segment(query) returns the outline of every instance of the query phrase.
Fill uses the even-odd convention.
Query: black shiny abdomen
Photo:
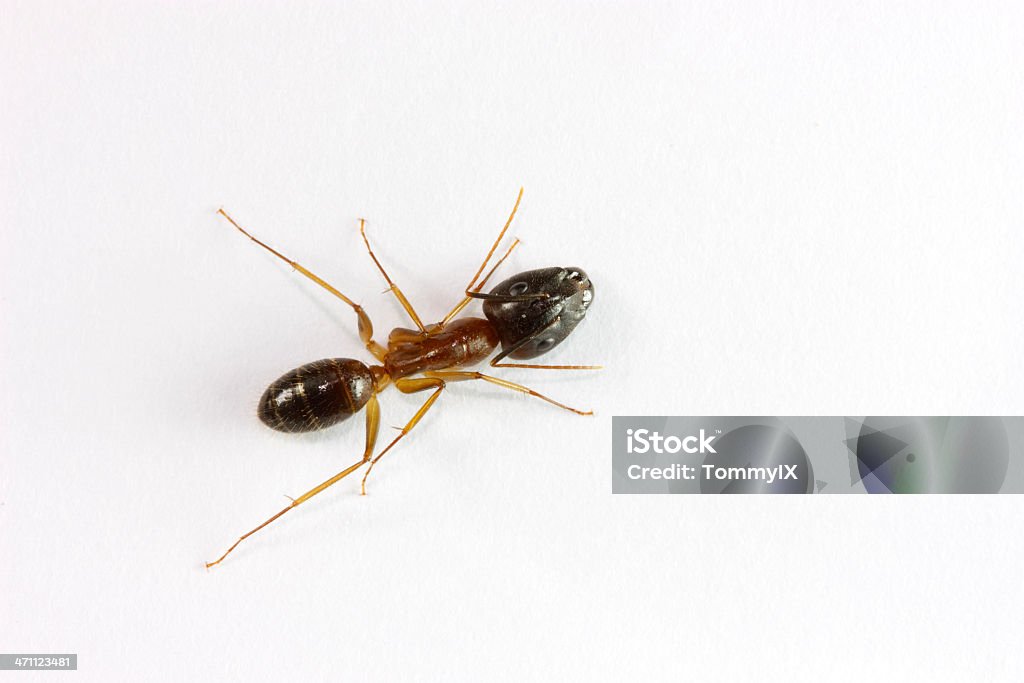
[[[286,432],[308,432],[332,426],[358,412],[372,396],[374,389],[374,380],[369,368],[360,361],[340,358],[315,361],[290,371],[272,383],[264,393],[258,406],[258,417],[268,426],[276,430]]]

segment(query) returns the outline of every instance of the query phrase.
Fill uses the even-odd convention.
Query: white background
[[[1024,411],[1021,347],[1024,14],[1019,3],[583,3],[147,4],[6,2],[0,5],[2,398],[0,481],[0,652],[78,652],[76,680],[711,679],[1009,679],[1019,672],[1022,514],[1018,497],[612,497],[610,464],[612,414],[1018,414]],[[552,265],[580,265],[594,278],[597,296],[588,318],[551,361],[605,364],[602,373],[503,373],[598,415],[585,419],[492,386],[455,385],[372,477],[366,499],[348,479],[253,538],[213,572],[202,565],[293,497],[359,458],[362,417],[318,435],[274,434],[254,417],[263,388],[286,369],[327,356],[369,357],[359,346],[352,313],[236,233],[214,213],[222,204],[253,231],[367,306],[382,337],[404,319],[359,242],[356,218],[366,216],[378,254],[425,318],[436,319],[454,303],[510,210],[520,184],[527,189],[513,231],[525,242],[502,272]],[[424,396],[382,395],[384,425],[404,424]]]

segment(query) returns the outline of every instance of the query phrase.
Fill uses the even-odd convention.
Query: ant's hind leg
[[[400,434],[379,453],[370,463],[369,467],[364,474],[362,482],[362,495],[366,495],[366,481],[375,464],[400,440],[411,431],[432,406],[445,388],[445,383],[442,379],[430,378],[403,378],[395,382],[396,388],[407,394],[434,389],[434,391],[417,412],[401,430]]]
[[[379,428],[380,416],[379,405],[376,395],[372,395],[366,405],[366,437],[363,458],[297,498],[292,500],[292,503],[255,528],[241,536],[226,552],[215,561],[206,563],[207,569],[220,563],[244,540],[258,531],[269,525],[289,511],[300,505],[349,475],[370,461],[375,446]]]
[[[373,356],[379,361],[383,362],[387,352],[385,348],[373,340],[373,326],[364,309],[321,278],[252,235],[243,228],[222,208],[217,211],[243,234],[251,240],[288,264],[297,271],[323,288],[341,300],[352,308],[358,317],[358,331],[361,340]]]

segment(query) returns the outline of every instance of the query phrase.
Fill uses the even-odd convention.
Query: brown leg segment
[[[365,232],[365,219],[360,219],[360,231],[364,242],[371,258],[389,285],[389,291],[394,294],[419,330],[425,334],[426,330],[421,320],[410,303],[401,290],[390,278],[372,250]]]
[[[593,415],[593,411],[584,411],[565,405],[524,386],[502,379],[476,372],[450,371],[424,372],[425,377],[453,382],[460,381],[482,380],[495,385],[533,396],[566,410],[582,415]]]
[[[490,363],[491,366],[497,368],[513,368],[563,370],[601,370],[604,366],[594,365],[540,365],[512,363],[499,363],[492,360]]]
[[[369,467],[364,474],[362,482],[362,495],[366,495],[365,482],[376,463],[400,440],[411,431],[439,397],[445,387],[445,383],[442,379],[426,378],[404,378],[396,381],[394,386],[404,393],[413,393],[433,389],[434,391],[417,412],[401,430],[400,434],[379,453],[370,463]]]
[[[383,362],[386,355],[386,349],[373,340],[373,325],[362,307],[352,301],[338,290],[298,263],[290,259],[249,233],[243,228],[221,208],[217,211],[244,235],[257,244],[287,263],[297,271],[335,296],[351,307],[357,315],[359,336],[366,347],[374,357]]]
[[[291,510],[325,490],[361,467],[370,461],[376,442],[379,429],[380,415],[379,405],[376,395],[372,395],[366,405],[366,439],[363,457],[360,461],[350,466],[297,498],[287,507],[283,509],[255,528],[241,536],[221,557],[214,561],[205,563],[207,569],[220,563],[244,540],[270,524]]]
[[[560,319],[556,318],[547,326],[543,328],[523,339],[515,345],[501,352],[491,360],[489,364],[493,367],[498,368],[516,368],[539,369],[566,370],[600,370],[603,366],[579,365],[545,365],[514,363],[504,363],[500,362],[509,355],[539,336],[543,335],[549,328],[559,323]]]
[[[467,296],[461,301],[445,316],[439,325],[442,327],[449,322],[470,303],[471,299],[468,295],[470,291],[480,291],[490,276],[518,244],[519,240],[515,241],[502,258],[488,274],[481,283],[477,284],[477,280],[484,271],[511,224],[522,198],[524,188],[520,188],[515,204],[505,224],[480,267],[465,290]]]
[[[463,310],[476,296],[494,273],[520,243],[520,241],[517,237],[514,241],[495,265],[487,274],[481,282],[472,290],[467,289],[463,300],[453,308],[445,318],[439,325],[440,329]]]

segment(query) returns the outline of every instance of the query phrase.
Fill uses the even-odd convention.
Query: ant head
[[[581,269],[573,267],[552,267],[523,272],[508,278],[490,291],[491,298],[484,302],[482,311],[498,332],[503,350],[516,349],[507,355],[514,359],[534,358],[550,351],[563,341],[583,319],[593,299],[593,286],[587,274]],[[514,300],[502,300],[503,296]]]

